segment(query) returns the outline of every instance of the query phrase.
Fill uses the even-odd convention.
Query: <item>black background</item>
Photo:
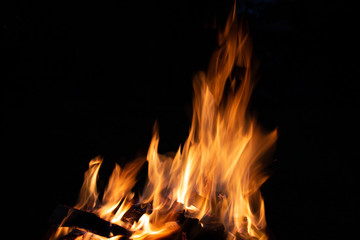
[[[115,162],[122,164],[146,153],[151,138],[152,126],[157,118],[160,128],[160,152],[174,151],[186,138],[191,120],[192,76],[199,70],[205,70],[212,51],[216,46],[217,27],[222,27],[233,1],[129,1],[96,2],[32,1],[16,2],[1,7],[1,93],[2,169],[2,186],[3,212],[13,211],[7,219],[14,230],[10,235],[37,239],[42,237],[48,228],[48,219],[56,204],[61,203],[71,205],[75,203],[89,160],[99,154],[105,158],[103,176],[107,175]],[[357,92],[354,84],[357,53],[355,36],[358,29],[355,23],[356,8],[344,1],[239,1],[238,15],[247,17],[254,45],[254,53],[260,64],[258,72],[260,79],[253,95],[251,108],[265,128],[271,129],[278,127],[279,137],[272,176],[262,188],[266,206],[266,215],[269,227],[275,239],[344,239],[346,234],[358,236],[355,225],[359,211],[357,193],[358,171],[356,167],[357,138],[355,114],[359,107],[355,99]]]

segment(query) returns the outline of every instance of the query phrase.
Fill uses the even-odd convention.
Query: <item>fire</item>
[[[177,232],[180,228],[176,221],[177,212],[185,211],[188,217],[199,219],[201,224],[206,224],[207,219],[211,217],[222,223],[230,239],[236,235],[248,237],[255,237],[262,240],[268,238],[264,232],[266,226],[264,202],[259,188],[266,180],[264,156],[277,140],[277,131],[265,132],[247,112],[247,108],[253,87],[252,55],[250,38],[235,18],[235,7],[229,16],[223,32],[218,35],[219,45],[211,58],[207,72],[199,72],[195,77],[193,83],[194,88],[193,117],[189,135],[183,146],[180,146],[175,156],[171,157],[158,153],[159,137],[156,123],[147,156],[148,166],[148,180],[139,202],[143,204],[151,204],[151,210],[142,215],[139,220],[131,223],[122,220],[124,215],[134,203],[131,190],[136,182],[136,175],[144,161],[139,159],[127,165],[122,169],[117,164],[111,176],[101,202],[98,198],[96,183],[102,159],[96,158],[91,161],[82,186],[78,203],[75,208],[94,213],[103,219],[127,228],[132,232],[131,239],[157,239]],[[65,231],[59,227],[59,231]]]
[[[184,204],[184,208],[191,210],[193,216],[200,219],[207,215],[215,215],[222,221],[229,232],[235,233],[244,231],[244,217],[246,220],[248,233],[261,239],[266,239],[262,231],[266,227],[264,204],[259,188],[267,179],[263,172],[264,164],[261,158],[274,143],[277,137],[276,131],[269,133],[264,133],[254,120],[245,113],[249,102],[253,85],[251,78],[251,44],[248,37],[238,25],[233,12],[229,17],[224,32],[219,35],[220,46],[214,53],[210,61],[208,72],[201,72],[194,78],[194,89],[193,118],[189,136],[183,147],[179,149],[176,155],[173,159],[157,154],[159,139],[156,129],[150,145],[147,157],[149,164],[149,183],[144,195],[144,201],[152,201],[154,206],[161,209],[163,202],[159,199],[163,191],[170,193],[172,201]],[[233,73],[234,68],[240,68],[245,71],[239,84]],[[230,84],[230,92],[225,98],[224,91],[228,80]]]
[[[98,173],[103,160],[98,157],[90,161],[89,166],[89,170],[85,173],[84,182],[81,189],[78,201],[74,208],[82,210],[94,212],[103,219],[116,223],[123,224],[120,220],[132,204],[132,199],[134,195],[131,191],[136,182],[135,178],[138,171],[141,167],[144,161],[142,159],[138,159],[128,164],[122,169],[116,164],[104,193],[101,203],[99,202],[97,188],[97,184]]]

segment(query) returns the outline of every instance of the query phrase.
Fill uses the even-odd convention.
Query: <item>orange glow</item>
[[[268,239],[264,231],[266,226],[264,201],[259,188],[269,177],[263,172],[266,166],[265,155],[277,140],[277,131],[266,132],[257,123],[254,118],[248,115],[247,110],[253,86],[252,50],[250,38],[235,18],[235,7],[228,18],[224,31],[218,34],[219,45],[211,57],[207,71],[198,73],[193,80],[194,94],[192,123],[188,138],[173,157],[158,153],[159,137],[156,123],[147,155],[148,167],[148,181],[140,198],[140,203],[152,203],[152,211],[145,214],[130,226],[122,221],[122,217],[131,206],[134,194],[130,191],[135,183],[136,175],[143,163],[139,158],[122,169],[116,165],[100,203],[96,186],[96,182],[102,159],[98,158],[91,160],[80,194],[78,203],[75,208],[92,212],[104,219],[125,227],[132,232],[131,239],[158,239],[180,230],[176,222],[176,213],[185,210],[187,215],[206,223],[206,216],[215,216],[224,226],[229,239],[236,234],[255,237],[262,240]]]

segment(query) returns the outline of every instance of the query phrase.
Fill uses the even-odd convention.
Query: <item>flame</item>
[[[79,194],[78,202],[74,207],[78,209],[85,210],[93,210],[97,204],[98,198],[97,184],[98,174],[100,167],[102,163],[103,159],[99,157],[95,157],[97,158],[92,159],[89,164],[89,170],[85,172],[84,181]]]
[[[140,158],[126,165],[123,170],[117,163],[111,175],[103,195],[101,203],[98,198],[97,183],[98,175],[103,159],[98,156],[89,162],[89,169],[85,172],[84,181],[79,196],[78,203],[73,207],[78,209],[93,212],[103,219],[122,225],[124,224],[121,220],[122,217],[131,206],[133,204],[132,200],[134,195],[131,191],[136,182],[136,177],[137,173],[143,164],[145,160]]]
[[[171,221],[163,222],[163,225],[157,224],[155,225],[150,223],[150,215],[146,214],[144,214],[139,220],[139,222],[134,224],[131,229],[134,233],[131,237],[131,239],[135,239],[139,240],[146,239],[157,239],[166,236],[170,235],[170,234],[175,232],[180,228],[178,224],[174,221]]]
[[[266,225],[264,201],[259,188],[269,177],[264,173],[265,163],[265,155],[274,144],[277,138],[277,131],[265,132],[252,117],[246,113],[253,87],[253,71],[251,42],[243,27],[237,21],[234,8],[227,20],[225,28],[218,36],[219,45],[211,57],[207,72],[198,72],[193,81],[194,92],[192,125],[187,139],[182,147],[180,146],[174,157],[158,154],[159,134],[155,123],[152,139],[147,153],[148,169],[148,182],[140,198],[140,203],[151,204],[152,211],[146,213],[136,222],[129,226],[120,219],[132,205],[133,194],[131,190],[136,182],[136,175],[144,161],[140,159],[128,164],[122,169],[116,164],[103,195],[102,201],[99,200],[96,184],[100,167],[103,160],[98,157],[91,161],[82,186],[78,202],[75,208],[93,212],[104,219],[126,227],[132,232],[131,239],[157,239],[172,234],[180,229],[176,222],[176,213],[183,210],[192,217],[200,220],[201,224],[206,223],[207,216],[212,216],[224,225],[229,237],[238,234],[263,240],[268,238],[264,232]]]
[[[173,159],[158,153],[159,138],[156,125],[147,156],[149,163],[149,182],[143,196],[143,201],[152,203],[155,210],[148,218],[156,220],[158,209],[168,208],[175,202],[182,203],[185,209],[194,217],[201,219],[208,215],[213,215],[219,218],[224,224],[227,230],[232,233],[246,233],[260,239],[267,239],[264,230],[266,225],[264,203],[259,188],[266,181],[267,177],[264,173],[265,162],[263,160],[264,155],[275,143],[277,136],[276,130],[266,134],[257,123],[246,112],[253,87],[252,75],[251,44],[248,35],[244,33],[244,29],[238,24],[233,10],[228,19],[224,32],[219,34],[219,46],[211,58],[207,72],[199,72],[194,80],[193,118],[189,135],[183,147],[179,149]],[[235,69],[242,70],[243,74],[239,76],[235,75]],[[164,201],[162,196],[166,193],[170,200]],[[229,91],[224,94],[225,89]]]

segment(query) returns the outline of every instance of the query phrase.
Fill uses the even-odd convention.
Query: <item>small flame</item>
[[[89,162],[89,169],[85,172],[84,182],[81,189],[78,201],[78,203],[73,207],[78,209],[93,212],[104,219],[120,225],[124,224],[121,220],[122,216],[130,209],[134,195],[131,191],[136,182],[136,175],[143,164],[145,160],[140,158],[128,164],[122,169],[116,164],[103,195],[101,203],[98,198],[97,185],[98,174],[103,160],[103,158],[97,157]]]
[[[145,214],[138,220],[140,221],[136,223],[132,226],[131,230],[135,232],[134,233],[131,237],[131,239],[141,240],[144,239],[157,239],[166,236],[170,235],[170,234],[175,232],[180,228],[178,224],[174,221],[163,222],[165,224],[159,227],[156,227],[160,225],[158,224],[155,225],[150,223],[150,215],[146,214]]]
[[[98,174],[101,165],[103,161],[103,159],[99,157],[95,157],[97,158],[92,159],[89,164],[89,170],[85,172],[84,181],[79,194],[78,202],[74,207],[78,209],[85,210],[93,210],[97,204],[98,198],[97,184]]]
[[[210,60],[208,72],[198,72],[193,81],[194,90],[193,117],[189,135],[183,146],[179,148],[174,157],[158,154],[159,134],[155,123],[152,139],[147,153],[148,169],[148,181],[139,201],[144,204],[151,203],[152,207],[151,213],[143,214],[141,218],[130,226],[120,220],[133,203],[132,200],[134,195],[131,191],[135,183],[136,174],[145,160],[138,159],[122,168],[116,164],[100,204],[96,185],[99,169],[103,160],[98,157],[90,162],[80,194],[78,203],[75,208],[93,212],[104,219],[126,227],[133,232],[131,239],[156,239],[172,234],[180,229],[176,222],[176,213],[184,210],[192,217],[200,220],[202,226],[208,216],[213,216],[224,224],[226,231],[232,236],[239,234],[264,240],[268,238],[264,232],[266,225],[264,201],[259,188],[266,181],[264,156],[274,144],[277,138],[277,131],[266,132],[246,113],[253,87],[252,50],[250,39],[236,19],[234,6],[223,31],[218,35],[219,45]]]

